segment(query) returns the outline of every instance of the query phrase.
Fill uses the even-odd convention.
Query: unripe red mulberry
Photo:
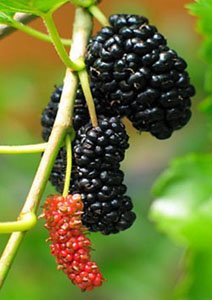
[[[46,220],[45,226],[49,231],[51,244],[50,247],[52,255],[55,256],[58,267],[58,269],[63,271],[74,284],[84,291],[89,291],[96,287],[101,285],[103,281],[103,278],[96,263],[90,260],[91,244],[90,240],[85,236],[86,228],[82,225],[81,218],[83,207],[83,203],[79,194],[65,196],[64,197],[57,195],[48,197],[44,205],[44,216]]]

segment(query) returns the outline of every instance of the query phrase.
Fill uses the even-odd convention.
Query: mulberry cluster
[[[106,235],[123,231],[132,225],[136,217],[133,211],[133,205],[130,197],[126,195],[127,188],[124,182],[124,174],[120,169],[120,165],[125,156],[125,152],[129,146],[127,133],[121,119],[126,116],[137,130],[149,132],[158,139],[165,139],[170,137],[174,131],[179,129],[186,125],[191,116],[191,98],[195,93],[194,87],[190,83],[190,79],[186,70],[187,64],[176,52],[168,47],[165,37],[157,31],[156,27],[149,24],[148,19],[142,16],[121,14],[111,16],[109,20],[110,26],[104,27],[89,41],[86,57],[86,63],[91,82],[90,86],[96,108],[98,123],[98,127],[93,127],[90,121],[88,109],[82,89],[80,84],[76,94],[73,117],[73,127],[76,134],[72,144],[72,170],[70,186],[70,194],[66,197],[57,195],[48,197],[44,205],[45,227],[49,230],[51,254],[56,258],[58,269],[63,271],[71,281],[83,291],[90,291],[96,287],[101,286],[104,280],[96,263],[91,260],[91,242],[86,236],[86,231],[100,232]],[[55,89],[47,106],[43,111],[41,119],[43,140],[48,141],[57,113],[63,86]],[[66,148],[61,148],[56,159],[49,179],[59,192],[63,192],[66,172]]]
[[[81,89],[79,87],[77,95],[73,120],[76,133],[76,138],[73,142],[73,153],[71,191],[82,194],[84,205],[83,224],[91,231],[99,231],[105,234],[117,233],[130,227],[133,223],[135,219],[135,214],[131,211],[133,207],[130,197],[124,195],[127,188],[123,183],[124,175],[120,169],[120,162],[124,159],[125,151],[128,147],[128,136],[123,125],[118,117],[99,117],[99,127],[93,128],[88,121],[89,117],[84,97]],[[44,140],[48,140],[56,115],[62,91],[62,87],[58,87],[52,95],[50,101],[44,110],[42,116],[43,135]],[[56,188],[59,192],[63,192],[66,168],[66,151],[63,147],[59,152],[54,164],[49,180]],[[97,110],[100,113],[104,108],[101,108],[97,92],[93,86],[93,88]],[[112,112],[108,109],[104,115],[110,115]],[[86,121],[88,125],[83,125]]]
[[[42,131],[42,136],[44,141],[48,141],[56,116],[62,92],[63,86],[58,86],[52,94],[49,102],[45,108],[42,113],[41,119]],[[87,106],[83,92],[81,86],[79,86],[76,96],[74,108],[73,126],[76,131],[85,124],[89,122],[89,115]],[[114,114],[110,107],[107,107],[102,94],[95,86],[92,82],[90,86],[93,97],[95,106],[97,114],[103,114],[106,116],[111,116]]]
[[[167,45],[166,39],[157,30],[155,26],[149,25],[148,19],[142,16],[121,14],[119,15],[113,15],[109,18],[110,26],[102,28],[90,41],[88,47],[86,62],[89,74],[97,89],[103,93],[108,106],[115,110],[119,115],[128,117],[138,131],[149,131],[151,134],[160,139],[165,139],[170,137],[173,131],[181,128],[188,122],[191,116],[190,108],[191,104],[190,98],[195,94],[194,88],[190,83],[189,75],[186,70],[187,64],[175,51],[170,49]]]
[[[51,252],[56,258],[58,269],[63,271],[74,284],[84,291],[89,291],[97,287],[102,285],[103,279],[98,267],[95,262],[91,261],[90,257],[91,247],[91,242],[85,235],[86,230],[83,226],[81,220],[83,205],[81,198],[79,194],[69,195],[66,197],[59,196],[57,195],[48,197],[44,205],[44,216],[46,220],[45,226],[49,232],[51,244]]]
[[[74,107],[73,126],[76,132],[76,136],[72,146],[73,152],[72,172],[70,186],[70,192],[81,194],[84,205],[82,220],[83,224],[91,231],[99,231],[105,234],[115,233],[130,227],[135,219],[135,215],[132,211],[133,206],[130,198],[125,194],[127,189],[123,182],[124,175],[120,168],[120,163],[124,158],[125,152],[128,147],[128,137],[123,124],[121,122],[121,117],[127,117],[138,131],[148,131],[159,139],[166,139],[176,130],[186,125],[191,115],[191,98],[195,92],[186,69],[186,62],[167,46],[166,39],[157,31],[156,27],[149,25],[148,19],[142,16],[120,14],[122,15],[112,15],[109,20],[110,26],[103,28],[89,43],[86,56],[86,62],[91,81],[90,85],[94,100],[98,119],[98,127],[93,128],[90,122],[88,110],[81,86],[78,88]],[[56,115],[63,87],[58,87],[52,95],[50,101],[43,112],[41,121],[43,129],[42,136],[46,142],[49,138]],[[49,179],[59,192],[63,191],[66,167],[66,149],[62,148],[57,157]]]

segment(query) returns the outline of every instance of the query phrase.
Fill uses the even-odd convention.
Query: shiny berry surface
[[[124,174],[120,169],[120,163],[124,160],[126,150],[129,146],[128,141],[128,136],[122,123],[118,117],[107,118],[102,116],[98,120],[99,126],[95,128],[89,123],[79,129],[76,133],[76,137],[73,143],[73,155],[72,178],[70,187],[72,193],[80,193],[84,204],[82,219],[84,225],[91,231],[99,231],[105,234],[117,233],[130,227],[135,220],[135,214],[132,210],[133,206],[130,196],[126,196],[127,187],[124,183]],[[66,152],[62,148],[55,162],[52,172],[50,176],[50,180],[60,193],[63,190],[66,165]]]
[[[117,112],[118,115],[127,116],[132,123],[134,127],[140,131],[148,131],[154,136],[159,139],[165,139],[170,137],[174,131],[181,128],[187,124],[191,116],[191,103],[190,99],[195,93],[194,87],[190,83],[189,73],[186,70],[187,64],[176,52],[167,46],[167,42],[163,35],[158,32],[156,27],[149,24],[148,19],[142,16],[121,14],[119,15],[113,15],[109,18],[110,26],[102,28],[89,42],[86,61],[89,74],[97,89],[103,93],[108,106]]]

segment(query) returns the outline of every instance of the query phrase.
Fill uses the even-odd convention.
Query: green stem
[[[61,38],[61,41],[64,46],[66,46],[70,47],[72,42],[71,39],[69,39]],[[51,42],[52,44],[52,39]]]
[[[77,59],[79,60],[72,61],[68,55],[62,43],[58,32],[52,17],[52,15],[48,14],[47,14],[43,16],[44,22],[46,26],[56,50],[59,56],[66,67],[70,68],[75,71],[78,71],[84,69],[85,67],[84,61],[80,58]]]
[[[47,144],[48,143],[39,143],[41,144],[26,145],[10,146],[6,146],[4,145],[0,146],[0,154],[24,154],[37,153],[44,152],[46,148]]]
[[[63,192],[63,196],[66,197],[69,193],[70,184],[72,168],[72,143],[71,138],[69,134],[67,134],[66,139],[66,170],[64,186]]]
[[[90,87],[89,78],[88,74],[86,70],[84,70],[79,72],[78,73],[78,74],[83,91],[86,101],[88,108],[91,121],[93,127],[97,127],[98,125],[98,121],[95,108],[94,102]]]
[[[70,118],[72,118],[75,96],[78,84],[78,79],[75,73],[73,73],[68,67],[65,77],[63,90],[58,111],[51,135],[50,136],[48,144],[42,158],[35,176],[30,190],[21,213],[32,212],[36,212],[38,207],[55,159],[68,128],[70,128]],[[73,32],[72,47],[70,57],[73,60],[84,57],[86,49],[87,42],[91,32],[92,24],[92,17],[83,9],[79,7],[76,11],[75,23]],[[13,232],[5,248],[0,261],[0,287],[2,286],[22,240],[24,236],[25,232]]]
[[[50,36],[35,29],[20,22],[13,20],[13,24],[12,22],[13,27],[17,29],[22,31],[23,32],[27,33],[27,34],[36,38],[43,41],[52,43],[52,40]],[[71,40],[69,39],[61,39],[62,44],[65,46],[70,46],[71,44]]]
[[[14,17],[13,18],[14,20],[23,23],[21,24],[26,24],[37,18],[37,16],[28,14],[26,13],[15,13]],[[0,24],[0,40],[4,38],[9,35],[15,31],[16,31],[16,28],[12,27],[10,23],[9,25],[4,24]]]
[[[0,234],[3,233],[9,233],[21,231],[25,231],[29,230],[34,227],[37,221],[36,215],[32,212],[28,212],[28,213],[22,215],[20,219],[20,220],[15,221],[11,222],[0,222]]]
[[[92,6],[88,7],[88,10],[91,14],[93,16],[98,20],[101,25],[106,27],[107,26],[111,26],[108,20],[108,19],[96,5],[90,5]]]
[[[0,262],[0,287],[2,287],[12,262],[17,252],[24,235],[24,232],[14,232],[11,236],[5,249],[1,257]]]

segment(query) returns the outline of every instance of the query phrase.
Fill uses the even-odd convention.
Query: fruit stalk
[[[72,163],[72,142],[71,138],[69,134],[67,134],[66,139],[66,169],[65,180],[63,192],[63,197],[66,197],[68,195],[69,191],[70,183],[71,179]]]
[[[97,127],[98,125],[98,121],[97,119],[95,106],[92,94],[90,87],[89,78],[88,74],[86,70],[83,70],[79,72],[78,73],[79,78],[82,88],[86,101],[88,107],[89,113],[93,127]]]
[[[76,59],[74,60],[69,57],[61,40],[58,32],[54,22],[51,14],[47,14],[43,16],[44,22],[54,45],[58,55],[66,67],[68,67],[73,70],[76,71],[78,71],[84,69],[85,65],[83,61],[80,56]]]
[[[107,18],[98,7],[99,6],[94,5],[90,5],[92,6],[88,7],[89,12],[97,19],[102,26],[110,26],[109,22]]]
[[[50,138],[47,146],[38,168],[37,172],[35,176],[21,213],[25,213],[31,211],[36,212],[54,162],[60,147],[63,141],[68,128],[70,128],[70,121],[72,117],[75,96],[78,82],[77,76],[68,68],[66,71],[64,82],[64,87],[58,112]],[[74,26],[72,47],[70,53],[70,59],[75,61],[79,58],[84,56],[88,39],[89,38],[92,26],[92,19],[89,13],[85,10],[81,8],[77,8],[76,11],[75,22]],[[11,236],[7,244],[0,260],[0,287],[2,286],[21,242],[25,234],[24,232],[14,232]]]

